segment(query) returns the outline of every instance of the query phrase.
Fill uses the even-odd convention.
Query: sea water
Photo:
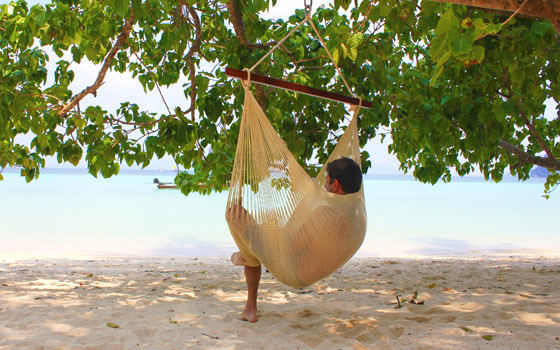
[[[207,196],[196,194],[185,196],[175,189],[158,189],[152,181],[156,176],[160,181],[173,182],[173,173],[131,171],[108,179],[95,178],[83,172],[59,170],[55,172],[44,171],[38,180],[27,183],[18,174],[4,173],[5,180],[0,182],[0,255],[55,256],[149,256],[228,257],[236,249],[224,218],[227,192],[217,193]],[[560,256],[560,192],[554,192],[549,200],[543,198],[543,179],[525,182],[507,181],[500,183],[486,182],[478,178],[458,179],[449,183],[423,184],[405,176],[367,176],[364,183],[368,221],[366,238],[357,256],[440,256],[531,255]]]

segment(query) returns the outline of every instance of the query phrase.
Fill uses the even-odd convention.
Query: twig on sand
[[[200,334],[208,337],[209,337],[213,339],[219,339],[219,336],[213,336],[206,333],[202,333]]]

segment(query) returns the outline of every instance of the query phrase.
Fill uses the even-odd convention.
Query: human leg
[[[244,311],[242,313],[242,319],[253,323],[258,321],[257,314],[257,296],[258,288],[261,276],[261,265],[257,266],[244,266],[245,272],[245,277],[248,291],[246,303]]]

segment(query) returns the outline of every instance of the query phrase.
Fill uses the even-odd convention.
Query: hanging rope
[[[282,45],[284,41],[288,39],[295,31],[311,18],[311,13],[309,12],[304,19],[299,23],[283,38],[274,46],[273,46],[271,50],[250,68],[248,71],[249,72],[253,71],[257,66],[261,63],[281,45]]]
[[[348,83],[334,59],[330,51],[311,18],[312,14],[312,0],[310,0],[308,5],[307,0],[304,0],[304,6],[306,15],[304,19],[300,22],[285,36],[277,43],[258,61],[249,69],[244,69],[247,73],[250,80],[250,73],[258,66],[268,57],[279,47],[298,29],[307,22],[309,22],[314,31],[328,55],[336,70],[339,75],[351,96],[358,97],[357,95],[353,93]],[[361,97],[360,99],[360,106],[361,104]]]
[[[312,20],[309,21],[320,41],[326,51],[334,66],[338,73],[342,79],[348,91],[352,96],[356,96],[351,90],[351,89],[344,76],[333,58],[332,54],[331,53],[326,44],[321,36]]]

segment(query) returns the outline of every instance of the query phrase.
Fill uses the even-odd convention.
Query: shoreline
[[[414,260],[492,260],[519,259],[529,259],[533,260],[538,259],[560,260],[560,252],[552,250],[529,249],[531,250],[511,250],[480,252],[454,253],[415,254],[411,253],[380,255],[367,252],[357,253],[349,261],[374,259],[383,260],[391,259]],[[20,261],[37,260],[45,261],[48,260],[75,260],[79,261],[88,260],[175,260],[217,260],[224,259],[229,261],[229,250],[227,254],[202,254],[198,256],[190,255],[149,255],[140,253],[127,255],[117,254],[67,254],[64,252],[60,252],[49,254],[8,254],[0,252],[0,264]],[[238,248],[233,247],[231,254]]]
[[[558,349],[560,333],[560,258],[546,257],[511,256],[442,258],[438,257],[355,257],[331,276],[307,288],[295,289],[280,284],[264,270],[259,295],[259,322],[252,324],[237,319],[244,305],[245,287],[242,268],[233,266],[226,258],[120,257],[57,257],[43,258],[0,255],[0,348],[37,349],[175,349],[208,348],[233,349],[274,347],[280,349],[535,349]]]
[[[177,174],[177,170],[171,169],[149,168],[151,169],[133,168],[121,168],[118,174],[108,178],[98,178],[106,180],[113,178],[119,175],[148,176],[164,176],[173,179]],[[372,171],[371,173],[364,174],[363,180],[410,181],[417,181],[413,175],[400,172],[389,172],[385,173]],[[42,168],[40,174],[44,174],[51,175],[55,174],[62,175],[86,175],[93,177],[87,168],[79,167],[50,167],[48,168]],[[504,183],[542,183],[546,182],[546,177],[537,176],[533,176],[523,181],[510,174],[504,174],[504,178],[499,182]],[[495,183],[491,180],[486,180],[482,174],[470,174],[465,176],[461,176],[454,174],[452,178],[454,182],[476,182]],[[6,167],[3,172],[5,174],[15,174],[20,176],[21,168],[14,168]],[[441,179],[438,183],[444,183]],[[33,181],[40,181],[40,178]]]

